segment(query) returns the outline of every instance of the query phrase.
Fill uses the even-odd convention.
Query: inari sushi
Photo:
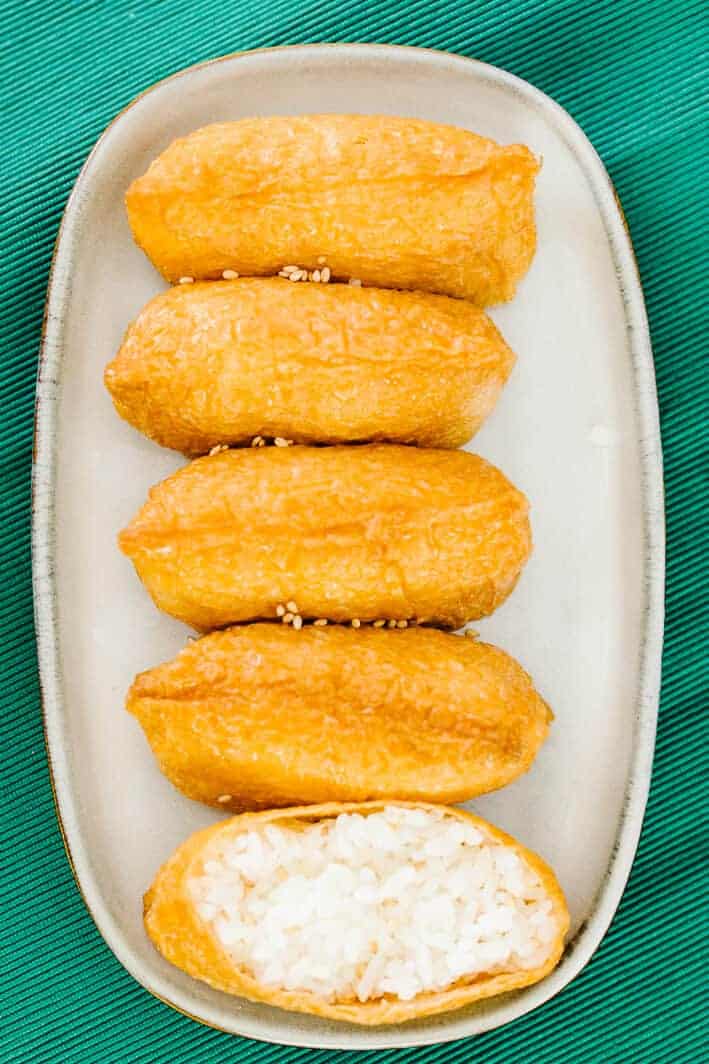
[[[502,146],[463,129],[410,118],[356,115],[306,115],[294,117],[262,117],[206,126],[172,143],[130,187],[125,200],[134,238],[166,279],[218,279],[227,271],[248,275],[274,275],[287,265],[308,270],[327,269],[334,280],[356,280],[377,286],[438,292],[484,305],[509,300],[533,258],[536,240],[533,197],[538,161],[523,145]]]
[[[551,713],[523,668],[503,651],[470,638],[429,628],[303,627],[300,631],[278,623],[234,626],[188,644],[174,660],[138,675],[129,691],[126,707],[139,721],[165,775],[188,797],[231,811],[321,802],[397,798],[455,804],[506,785],[529,768],[547,734]]]
[[[494,826],[460,808],[396,801],[357,804],[335,803],[247,814],[221,821],[187,839],[164,865],[144,898],[144,925],[153,944],[167,960],[198,980],[227,993],[287,1009],[363,1025],[399,1023],[447,1011],[540,981],[559,961],[570,920],[567,905],[555,875],[542,859]]]
[[[159,608],[199,629],[222,627],[235,622],[275,618],[287,608],[299,619],[364,622],[383,619],[433,623],[454,628],[492,612],[510,593],[532,548],[527,499],[498,469],[479,457],[463,451],[433,450],[394,445],[316,447],[300,446],[228,450],[196,460],[150,490],[147,502],[119,536],[119,543]]]
[[[380,440],[454,449],[472,436],[493,407],[513,365],[515,357],[486,313],[467,302],[429,294],[327,284],[294,284],[282,279],[247,278],[238,280],[175,286],[151,300],[131,326],[117,355],[105,371],[105,381],[119,414],[155,442],[190,455],[204,454],[219,444],[246,444],[257,438],[282,438],[301,443],[335,443]]]

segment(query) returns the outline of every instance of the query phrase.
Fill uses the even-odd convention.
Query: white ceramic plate
[[[510,1021],[555,995],[588,962],[614,914],[633,860],[649,784],[659,686],[663,589],[663,519],[660,442],[652,360],[643,301],[629,239],[605,169],[578,126],[542,92],[498,69],[442,53],[384,46],[342,45],[301,47],[243,54],[191,69],[156,86],[127,109],[105,132],[77,181],[63,220],[51,281],[38,388],[34,545],[37,628],[46,729],[59,812],[80,889],[103,936],[126,968],[151,992],[208,1024],[250,1037],[303,1046],[362,1048],[424,1044],[474,1034]],[[506,143],[522,141],[544,158],[537,195],[539,250],[514,302],[492,313],[520,359],[498,409],[473,444],[525,490],[531,501],[536,551],[512,598],[479,630],[524,662],[557,714],[551,738],[527,777],[473,807],[545,857],[555,867],[571,906],[572,926],[565,958],[554,973],[537,986],[448,1015],[391,1029],[362,1030],[228,998],[182,975],[155,953],[142,930],[142,897],[159,865],[185,836],[216,818],[214,813],[180,796],[160,775],[136,722],[122,710],[123,696],[135,672],[174,656],[189,633],[180,623],[159,614],[115,545],[116,534],[143,501],[148,487],[181,465],[181,458],[150,443],[117,418],[102,384],[103,367],[116,351],[127,323],[163,284],[131,239],[123,207],[125,188],[172,139],[203,124],[257,114],[323,112],[389,113],[454,123]]]

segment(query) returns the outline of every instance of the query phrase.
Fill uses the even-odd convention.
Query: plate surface
[[[103,135],[78,180],[64,216],[51,279],[38,387],[34,533],[35,598],[46,731],[60,818],[82,894],[105,939],[127,969],[153,993],[204,1022],[250,1037],[297,1045],[350,1049],[424,1044],[472,1035],[512,1020],[554,995],[583,967],[602,938],[619,901],[635,852],[649,783],[658,699],[662,625],[664,538],[660,444],[653,366],[642,296],[627,232],[603,166],[578,126],[545,95],[509,74],[460,57],[414,49],[364,45],[324,45],[246,53],[194,68],[161,83],[131,105]],[[535,552],[513,596],[479,631],[522,661],[557,714],[551,737],[529,775],[503,791],[471,803],[475,809],[537,851],[554,866],[571,906],[572,928],[562,965],[540,985],[448,1015],[391,1029],[361,1030],[229,998],[190,979],[161,960],[143,933],[141,896],[161,863],[181,840],[219,815],[183,798],[160,776],[138,725],[121,707],[134,673],[173,656],[184,645],[188,629],[156,611],[114,540],[153,484],[183,463],[180,457],[143,439],[115,415],[101,376],[132,316],[164,285],[131,239],[122,202],[126,187],[172,139],[206,123],[257,114],[323,112],[392,113],[454,123],[506,143],[522,141],[544,158],[537,194],[539,244],[537,256],[513,303],[491,312],[519,359],[498,409],[470,447],[499,465],[531,498]]]

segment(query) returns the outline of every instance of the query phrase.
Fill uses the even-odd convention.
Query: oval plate
[[[643,299],[630,241],[610,180],[589,142],[567,113],[531,85],[495,68],[451,55],[415,49],[364,45],[319,45],[240,54],[187,70],[154,87],[125,110],[102,136],[82,171],[65,210],[52,271],[38,384],[33,551],[38,644],[47,741],[60,820],[79,887],[98,928],[120,961],[151,993],[207,1024],[249,1037],[294,1045],[348,1049],[419,1045],[476,1034],[513,1020],[553,996],[577,974],[596,949],[618,905],[637,844],[649,784],[658,701],[663,613],[664,536],[661,455],[654,372]],[[536,551],[512,599],[480,627],[483,638],[498,643],[524,662],[557,714],[552,736],[529,775],[503,791],[475,802],[475,809],[539,852],[555,867],[569,900],[573,926],[561,966],[540,985],[456,1012],[396,1028],[359,1029],[232,999],[194,981],[162,960],[143,934],[141,897],[158,867],[180,841],[216,815],[178,795],[159,773],[135,721],[122,711],[123,695],[135,673],[172,656],[184,644],[187,629],[156,611],[114,543],[116,534],[142,502],[149,486],[181,465],[180,457],[156,447],[118,420],[101,382],[128,322],[163,284],[131,239],[122,202],[126,187],[172,139],[204,124],[257,114],[326,111],[412,115],[467,127],[503,143],[522,141],[544,158],[537,191],[539,250],[514,302],[492,313],[520,359],[501,403],[473,445],[527,491],[531,504]]]

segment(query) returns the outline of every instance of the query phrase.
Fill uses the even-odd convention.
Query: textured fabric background
[[[549,93],[580,122],[606,163],[625,207],[644,283],[656,359],[665,454],[668,532],[668,607],[663,689],[654,782],[639,853],[622,905],[600,950],[583,974],[553,1002],[505,1029],[459,1044],[388,1054],[364,1054],[359,1060],[521,1062],[658,1064],[708,1060],[709,1046],[702,1033],[701,934],[706,825],[702,823],[706,736],[699,733],[707,710],[706,628],[707,596],[704,531],[707,514],[707,352],[702,350],[708,219],[701,166],[701,105],[706,103],[706,25],[695,0],[599,0],[592,4],[570,0],[410,0],[302,0],[297,6],[276,0],[0,0],[2,148],[0,355],[2,469],[2,568],[3,798],[1,810],[7,844],[1,867],[4,969],[8,978],[2,996],[7,1028],[0,1056],[4,1061],[179,1064],[186,1062],[319,1060],[330,1054],[258,1045],[203,1028],[153,999],[128,976],[104,945],[76,891],[57,830],[45,758],[34,652],[29,547],[29,489],[35,368],[49,263],[61,213],[80,166],[105,125],[141,90],[184,66],[236,50],[287,43],[347,40],[391,42],[451,50],[505,67]]]

